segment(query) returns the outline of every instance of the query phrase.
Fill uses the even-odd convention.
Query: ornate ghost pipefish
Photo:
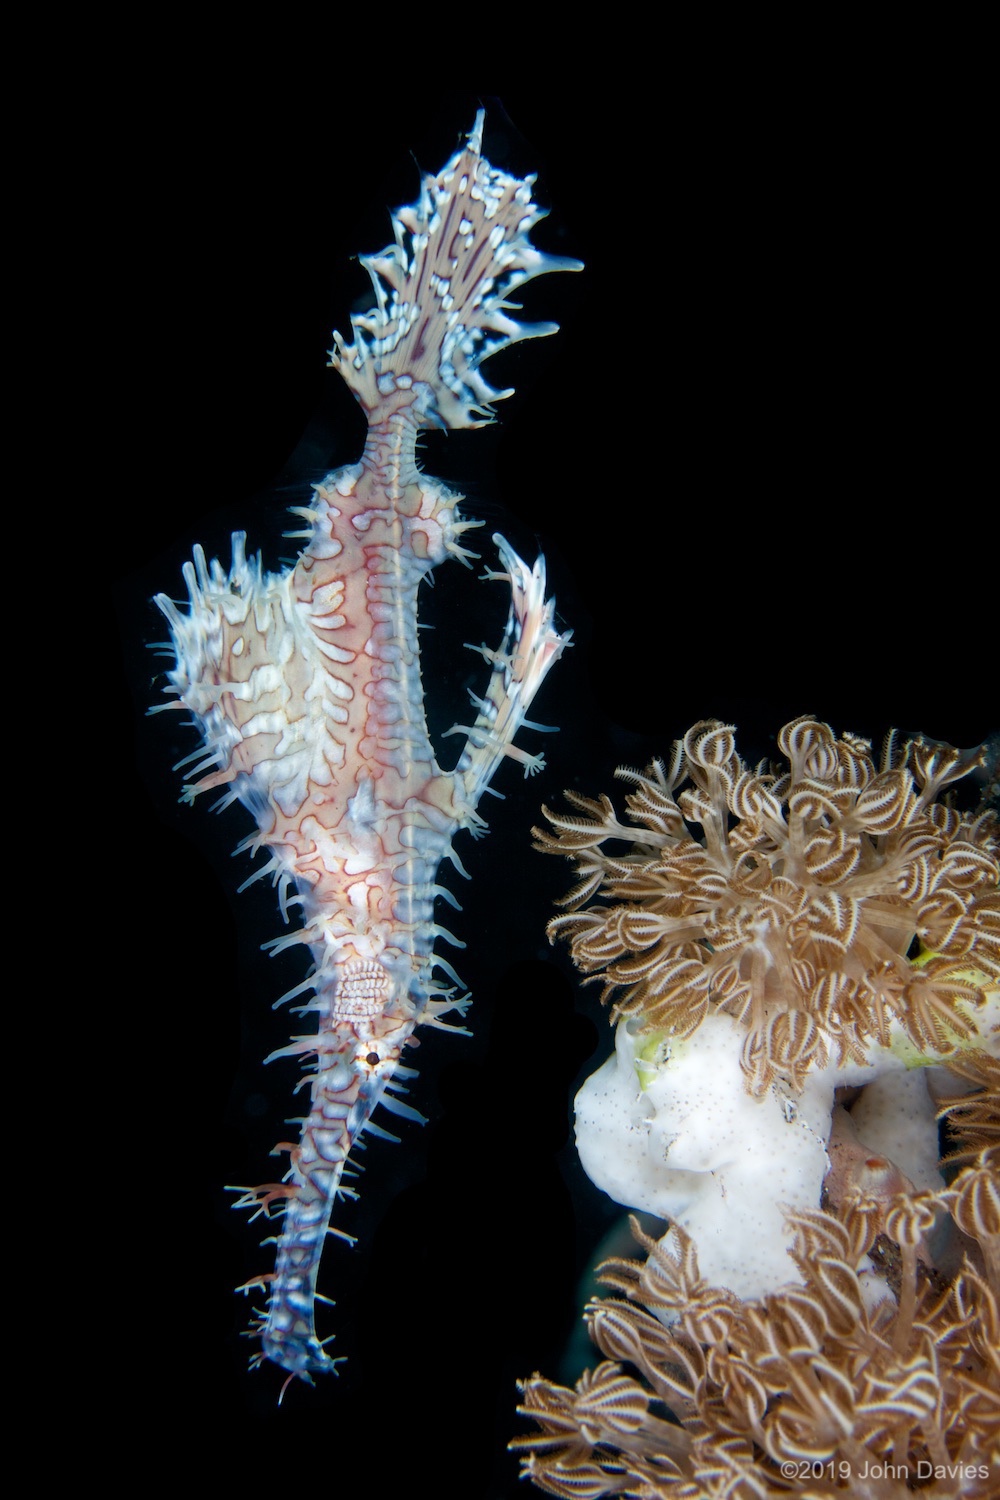
[[[364,1131],[385,1134],[370,1118],[379,1102],[408,1118],[423,1118],[397,1097],[403,1051],[419,1024],[436,1025],[468,1005],[453,968],[433,951],[436,937],[457,941],[433,920],[435,895],[454,899],[436,883],[438,864],[452,852],[456,833],[485,827],[476,807],[504,757],[514,757],[530,775],[544,763],[513,743],[533,698],[570,637],[555,630],[542,557],[530,569],[499,535],[495,541],[511,595],[507,628],[498,649],[478,648],[493,670],[472,725],[452,727],[466,737],[453,771],[440,769],[427,731],[417,641],[417,598],[420,582],[448,555],[467,561],[457,495],[417,469],[415,445],[422,428],[476,428],[492,420],[490,403],[512,393],[492,390],[478,371],[483,360],[517,340],[556,332],[556,324],[520,324],[510,316],[509,294],[540,273],[580,269],[580,262],[544,254],[530,243],[529,232],[544,214],[530,198],[534,177],[518,179],[493,168],[482,154],[482,111],[466,143],[436,177],[424,176],[418,202],[393,214],[394,244],[363,261],[375,288],[376,306],[352,319],[353,343],[335,333],[331,360],[366,412],[369,430],[361,460],[328,475],[301,509],[303,550],[292,568],[270,574],[245,553],[245,533],[235,533],[229,573],[198,549],[183,570],[191,602],[185,611],[161,594],[156,601],[170,623],[177,665],[168,673],[174,708],[189,709],[203,738],[184,798],[219,787],[253,812],[259,828],[240,848],[271,855],[251,879],[273,875],[284,916],[294,902],[302,908],[303,926],[267,947],[308,944],[314,968],[282,1001],[313,991],[297,1012],[316,1015],[316,1030],[272,1055],[313,1058],[309,1107],[284,1180],[244,1190],[238,1204],[269,1215],[273,1204],[284,1205],[275,1269],[246,1286],[268,1289],[268,1307],[253,1326],[263,1345],[253,1364],[269,1359],[300,1379],[337,1368],[315,1332],[316,1278],[332,1209],[352,1147]]]

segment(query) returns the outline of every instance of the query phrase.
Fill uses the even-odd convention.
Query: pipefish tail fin
[[[492,403],[513,393],[490,387],[478,368],[488,357],[520,340],[556,333],[557,323],[522,323],[510,315],[517,307],[506,299],[523,284],[541,274],[582,269],[581,261],[547,254],[531,244],[529,234],[547,212],[532,201],[533,175],[520,179],[493,167],[482,154],[484,111],[480,111],[467,141],[436,176],[424,175],[418,201],[392,213],[393,243],[377,254],[360,257],[375,287],[376,304],[370,311],[352,316],[353,343],[349,344],[335,331],[331,361],[368,413],[384,407],[394,390],[418,393],[417,403],[425,425],[456,429],[480,427],[493,421]]]

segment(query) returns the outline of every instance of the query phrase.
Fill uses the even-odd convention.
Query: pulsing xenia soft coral
[[[542,1431],[517,1440],[527,1477],[548,1494],[580,1500],[768,1500],[779,1495],[994,1498],[1000,1491],[1000,1059],[1000,842],[994,813],[964,814],[937,796],[978,758],[922,740],[887,749],[877,770],[867,742],[800,718],[778,736],[790,768],[748,770],[737,757],[731,727],[699,723],[676,745],[670,765],[629,773],[631,826],[619,822],[610,801],[570,797],[583,818],[549,815],[557,834],[539,833],[542,848],[571,857],[581,878],[549,933],[569,936],[576,964],[615,998],[616,1050],[577,1096],[577,1141],[585,1170],[614,1197],[672,1221],[659,1243],[639,1233],[646,1264],[614,1260],[602,1269],[619,1298],[588,1307],[589,1330],[606,1360],[569,1391],[537,1376],[525,1383],[523,1411]],[[938,1169],[937,1120],[944,1117],[953,1143]],[[608,840],[626,841],[625,855],[605,851]]]
[[[748,769],[737,756],[733,729],[712,720],[696,724],[675,747],[669,768],[655,761],[644,774],[620,772],[636,788],[627,799],[632,827],[619,822],[611,803],[570,796],[583,818],[548,814],[557,833],[539,835],[542,849],[569,855],[581,877],[549,935],[568,935],[576,965],[615,998],[616,1051],[577,1094],[576,1138],[582,1164],[594,1182],[626,1206],[651,1211],[692,1235],[705,1278],[744,1298],[765,1296],[796,1274],[788,1214],[818,1209],[825,1180],[842,1179],[866,1160],[879,1162],[880,1192],[941,1190],[935,1111],[947,1091],[934,1066],[971,1049],[994,1047],[1000,1018],[1000,868],[997,823],[993,813],[965,814],[937,797],[975,763],[977,756],[916,739],[896,751],[891,737],[877,769],[868,742],[803,717],[784,727],[777,740],[789,767]],[[608,840],[626,840],[624,855],[605,851]]]
[[[997,825],[994,815],[967,816],[935,799],[975,761],[952,747],[916,739],[896,751],[891,737],[877,769],[869,742],[806,717],[785,726],[777,740],[789,769],[748,769],[736,753],[734,729],[715,721],[700,722],[675,744],[669,768],[657,760],[643,773],[618,771],[635,786],[626,803],[637,828],[620,824],[607,797],[595,801],[568,792],[582,819],[546,812],[557,833],[537,832],[541,848],[570,856],[582,877],[548,931],[569,938],[574,961],[585,975],[603,978],[616,1017],[635,1017],[639,1031],[689,1037],[711,1012],[731,1015],[745,1031],[741,1062],[751,1092],[760,1096],[778,1076],[799,1089],[809,1069],[835,1059],[865,1063],[871,1043],[888,1048],[894,1020],[919,1053],[947,1054],[974,1037],[984,986],[1000,979],[1000,909]],[[603,852],[601,844],[617,838],[633,845],[624,857]],[[915,961],[908,957],[916,937],[923,951]],[[701,825],[703,839],[692,836],[690,824]]]
[[[542,1429],[511,1444],[526,1452],[523,1471],[545,1493],[582,1500],[622,1494],[632,1500],[767,1500],[791,1493],[817,1500],[849,1494],[875,1500],[903,1500],[915,1491],[928,1497],[995,1500],[1000,1470],[1000,1197],[995,1173],[981,1156],[944,1191],[877,1198],[857,1191],[836,1216],[820,1210],[791,1216],[795,1258],[804,1283],[746,1302],[703,1280],[692,1241],[681,1231],[671,1250],[635,1230],[648,1255],[644,1264],[616,1259],[602,1267],[602,1279],[620,1294],[615,1300],[595,1300],[587,1309],[589,1332],[607,1359],[569,1390],[536,1376],[524,1383],[522,1412]],[[952,1279],[924,1262],[924,1238],[941,1214],[965,1235],[969,1253]],[[893,1289],[874,1302],[864,1285],[871,1257],[890,1265]],[[994,1076],[991,1107],[995,1127],[998,1103]]]
[[[542,1431],[514,1440],[525,1455],[524,1474],[546,1493],[569,1498],[620,1495],[646,1500],[758,1500],[792,1493],[817,1499],[849,1494],[883,1500],[910,1495],[992,1500],[1000,1474],[1000,1210],[996,1147],[1000,1121],[1000,1063],[983,1052],[968,1052],[955,1067],[976,1092],[945,1107],[957,1148],[951,1161],[970,1160],[948,1187],[935,1192],[879,1194],[857,1183],[833,1213],[816,1210],[791,1216],[794,1258],[803,1284],[786,1286],[763,1298],[745,1302],[702,1278],[694,1245],[682,1230],[669,1248],[634,1229],[647,1254],[645,1264],[615,1259],[602,1266],[602,1278],[619,1296],[588,1306],[589,1332],[607,1359],[569,1390],[537,1376],[524,1383],[523,1411]],[[873,1297],[868,1268],[874,1263],[886,1273],[881,1295]],[[961,1263],[944,1270],[949,1255]]]

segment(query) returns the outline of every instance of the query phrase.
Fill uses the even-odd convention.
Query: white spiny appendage
[[[454,771],[441,770],[427,729],[418,645],[418,587],[438,563],[476,557],[459,540],[477,523],[461,518],[457,496],[417,469],[415,440],[426,426],[470,427],[491,419],[488,402],[499,398],[478,372],[484,358],[518,339],[554,332],[554,324],[523,325],[510,318],[509,293],[538,274],[580,266],[535,250],[528,234],[544,213],[531,201],[531,183],[496,170],[482,157],[482,113],[468,141],[437,177],[424,177],[418,203],[393,214],[394,246],[366,260],[377,306],[352,318],[353,344],[336,335],[332,361],[366,411],[369,427],[362,459],[326,476],[294,514],[302,520],[300,557],[280,573],[263,573],[259,556],[247,560],[244,532],[235,533],[229,570],[197,548],[184,570],[190,603],[186,611],[161,594],[156,600],[170,624],[175,661],[167,689],[191,715],[204,743],[179,763],[188,781],[185,800],[219,789],[223,806],[239,799],[258,824],[236,851],[264,856],[240,888],[271,877],[285,924],[293,904],[301,909],[300,923],[263,944],[271,956],[306,945],[313,967],[274,1003],[315,1022],[315,1032],[294,1037],[266,1060],[298,1059],[305,1069],[296,1089],[309,1099],[303,1118],[283,1180],[235,1190],[254,1217],[281,1218],[275,1269],[242,1287],[266,1291],[268,1302],[252,1328],[266,1358],[304,1381],[337,1368],[315,1331],[316,1282],[326,1238],[352,1238],[330,1222],[350,1156],[367,1135],[397,1140],[371,1117],[379,1104],[406,1121],[423,1121],[395,1081],[414,1074],[399,1061],[419,1024],[467,1034],[447,1017],[464,1015],[470,1001],[454,968],[433,950],[436,940],[464,946],[433,914],[437,896],[462,909],[436,877],[443,858],[468,877],[453,844],[459,830],[484,831],[478,803],[505,756],[519,761],[530,775],[544,763],[514,743],[533,697],[570,638],[555,631],[542,557],[531,567],[495,537],[512,600],[501,647],[480,649],[492,671]]]
[[[553,627],[554,601],[545,599],[545,561],[540,555],[531,570],[499,534],[493,536],[507,572],[490,572],[489,578],[508,581],[511,591],[511,604],[504,639],[498,652],[476,647],[494,665],[485,699],[474,698],[481,708],[474,726],[455,725],[445,733],[465,733],[468,738],[455,769],[462,777],[470,807],[473,811],[505,755],[521,763],[527,777],[544,768],[544,757],[531,755],[512,742],[519,729],[527,725],[526,713],[548,671],[571,641],[572,631],[561,634]]]

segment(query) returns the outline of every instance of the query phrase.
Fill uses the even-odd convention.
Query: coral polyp
[[[705,1282],[690,1238],[679,1235],[675,1254],[634,1228],[647,1256],[644,1263],[615,1259],[602,1267],[602,1280],[619,1295],[591,1302],[587,1314],[590,1333],[606,1358],[571,1391],[537,1376],[524,1383],[522,1414],[536,1420],[541,1432],[515,1441],[526,1454],[523,1473],[547,1494],[566,1497],[623,1495],[651,1500],[763,1500],[791,1493],[819,1498],[849,1494],[902,1499],[912,1493],[991,1500],[1000,1474],[1000,1283],[995,1255],[1000,1229],[996,1174],[980,1161],[939,1194],[894,1196],[884,1207],[859,1194],[836,1216],[819,1211],[791,1216],[794,1252],[804,1283],[746,1302]],[[971,1253],[950,1282],[923,1261],[922,1236],[940,1215],[967,1235]],[[872,1297],[871,1256],[894,1260],[896,1292]]]
[[[556,832],[535,831],[541,848],[571,857],[581,879],[564,903],[571,911],[550,923],[549,935],[569,938],[575,964],[589,980],[600,978],[617,1017],[635,1018],[639,1031],[689,1037],[710,1013],[730,1014],[746,1031],[741,1062],[751,1091],[760,1096],[778,1076],[799,1088],[809,1068],[831,1060],[864,1062],[869,1044],[888,1047],[894,1020],[917,1052],[949,1053],[974,1036],[984,988],[1000,979],[1000,909],[997,823],[994,814],[964,815],[938,797],[973,766],[976,755],[915,738],[898,747],[891,738],[877,767],[868,741],[804,716],[785,726],[777,740],[788,766],[747,768],[737,754],[733,727],[709,720],[697,724],[676,744],[669,765],[655,760],[644,772],[618,771],[634,788],[626,800],[633,827],[620,823],[609,800],[566,794],[583,818],[545,811]],[[624,856],[602,849],[608,840],[626,840],[631,847]]]
[[[704,720],[675,744],[670,762],[618,773],[632,785],[625,824],[610,802],[568,794],[578,816],[547,813],[555,833],[536,831],[541,849],[569,856],[579,877],[549,935],[568,938],[576,966],[614,1002],[616,1049],[577,1094],[577,1145],[586,1173],[616,1200],[669,1221],[657,1240],[632,1225],[646,1253],[644,1264],[615,1258],[601,1268],[616,1297],[589,1304],[588,1328],[604,1359],[570,1390],[536,1375],[524,1384],[523,1411],[541,1430],[517,1440],[527,1477],[552,1496],[657,1500],[762,1500],[787,1494],[994,1498],[1000,1489],[1000,1192],[996,1168],[1000,1126],[1000,845],[993,811],[961,812],[949,790],[981,757],[926,740],[888,741],[877,767],[867,741],[800,717],[777,736],[786,765],[747,768],[736,753],[733,727]],[[938,1122],[944,1118],[951,1141],[939,1162]]]

